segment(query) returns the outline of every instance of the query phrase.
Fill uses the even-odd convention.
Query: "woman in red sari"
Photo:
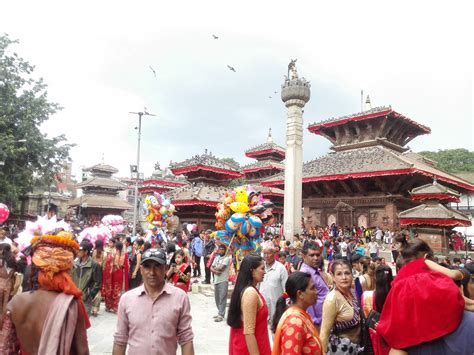
[[[105,300],[106,311],[116,313],[118,310],[118,305],[122,292],[128,291],[128,256],[126,251],[123,251],[123,244],[120,242],[115,242],[115,247],[112,252],[107,253],[103,273],[103,280],[102,295]],[[112,239],[110,242],[114,242]]]
[[[171,281],[174,286],[181,289],[187,293],[188,292],[191,278],[191,266],[185,262],[185,255],[184,251],[180,249],[175,252],[171,260],[171,264],[170,268],[167,273],[167,279]]]

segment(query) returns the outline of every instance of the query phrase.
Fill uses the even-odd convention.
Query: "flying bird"
[[[271,99],[272,97],[273,96],[269,96],[267,97]]]
[[[156,79],[156,73],[152,66],[150,65],[149,67],[153,73]]]
[[[214,39],[218,39],[219,37],[213,34],[212,36]]]
[[[277,94],[279,92],[275,91],[274,94]]]
[[[234,72],[236,72],[235,68],[231,67],[233,66],[228,65],[227,66],[229,69],[230,70]]]

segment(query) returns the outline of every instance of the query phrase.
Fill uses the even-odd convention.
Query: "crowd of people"
[[[240,354],[472,354],[474,345],[474,284],[474,264],[470,257],[452,259],[436,257],[427,243],[416,237],[381,229],[341,228],[334,225],[323,228],[314,228],[287,241],[278,234],[264,234],[260,252],[243,255],[214,240],[211,230],[183,232],[150,239],[143,235],[132,238],[124,234],[111,238],[104,244],[102,240],[77,242],[72,234],[61,231],[37,237],[28,250],[21,251],[16,248],[15,237],[6,229],[0,230],[0,299],[1,313],[0,354],[31,353],[88,353],[86,329],[90,326],[89,316],[100,316],[101,304],[105,304],[105,311],[118,314],[113,347],[113,354],[142,353],[173,354],[181,346],[182,354],[194,354],[192,325],[188,293],[194,283],[213,284],[216,308],[215,322],[226,321],[230,329],[229,354]],[[234,286],[226,315],[227,297],[231,282]],[[50,333],[43,332],[47,325]]]

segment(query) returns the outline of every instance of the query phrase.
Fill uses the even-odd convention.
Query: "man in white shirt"
[[[378,256],[379,248],[377,241],[376,243],[372,238],[371,242],[368,243],[368,247],[369,253],[371,258]]]
[[[277,261],[275,261],[275,249],[267,247],[263,251],[263,256],[265,267],[265,275],[263,280],[259,285],[259,289],[266,301],[269,312],[269,321],[272,322],[273,317],[277,300],[281,296],[285,289],[285,285],[288,278],[288,273],[284,265]]]
[[[380,247],[382,243],[383,234],[383,230],[381,228],[377,227],[375,234],[375,238],[377,243],[378,243]]]
[[[210,268],[210,270],[214,275],[214,282],[215,300],[218,311],[218,314],[214,318],[215,322],[220,322],[224,320],[225,313],[227,300],[228,284],[229,268],[230,266],[231,256],[226,254],[227,249],[225,245],[219,244],[217,251],[217,254],[214,259]]]
[[[345,238],[344,238],[342,242],[340,244],[341,254],[342,258],[347,260],[347,257],[348,245]]]

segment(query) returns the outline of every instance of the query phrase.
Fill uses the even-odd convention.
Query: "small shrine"
[[[271,199],[275,206],[273,212],[277,221],[280,221],[283,214],[283,209],[284,191],[278,188],[260,185],[262,181],[284,171],[284,165],[282,162],[285,158],[285,149],[274,142],[270,128],[266,142],[244,152],[247,157],[256,159],[256,162],[243,166],[242,170],[245,175],[248,184],[253,186],[255,190],[261,192],[265,198]]]
[[[412,234],[416,231],[418,237],[428,242],[435,252],[449,253],[448,238],[452,232],[452,228],[460,226],[471,226],[471,222],[467,216],[447,206],[451,202],[459,202],[460,197],[459,193],[445,186],[438,183],[435,179],[432,184],[427,184],[413,189],[410,193],[412,201],[424,202],[423,204],[399,213],[399,218],[401,226],[407,226]]]
[[[431,129],[418,123],[389,107],[370,108],[370,101],[369,108],[365,111],[343,117],[333,118],[309,125],[308,130],[312,133],[325,137],[333,144],[331,153],[303,164],[303,198],[304,216],[308,223],[307,227],[320,225],[325,226],[334,223],[341,226],[355,226],[388,228],[396,230],[400,227],[398,217],[399,212],[415,206],[417,201],[412,200],[408,192],[415,187],[428,184],[435,178],[450,188],[464,193],[474,191],[474,185],[463,179],[438,169],[435,162],[409,150],[408,143],[418,136],[431,133]],[[264,186],[284,188],[284,172],[262,182]]]
[[[84,181],[76,185],[76,189],[82,189],[83,195],[68,202],[68,206],[74,208],[79,219],[85,219],[91,224],[101,220],[102,217],[109,214],[120,215],[125,211],[134,208],[131,204],[119,197],[119,192],[127,189],[127,185],[112,177],[119,171],[112,166],[101,163],[85,169],[84,172],[90,173],[90,177]]]
[[[219,203],[224,199],[225,194],[228,190],[227,186],[229,181],[243,176],[238,167],[214,156],[213,154],[206,149],[204,154],[195,156],[182,162],[176,163],[171,162],[169,167],[174,175],[185,175],[190,184],[174,189],[167,194],[172,201],[177,210],[181,223],[190,223],[197,224],[199,229],[214,228],[216,208]]]

